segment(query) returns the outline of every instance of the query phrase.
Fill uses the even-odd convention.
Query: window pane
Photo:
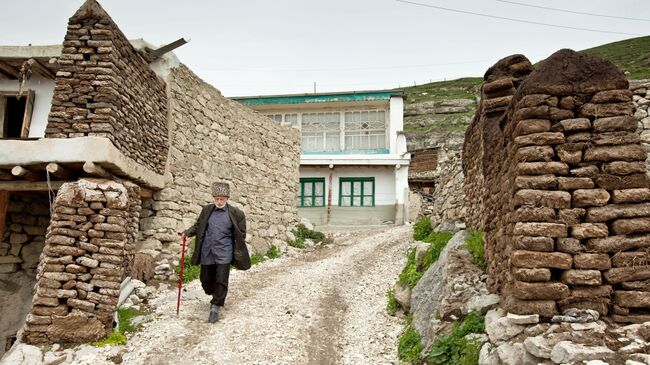
[[[341,206],[350,206],[350,198],[348,197],[342,197],[341,200]]]
[[[364,197],[363,200],[363,205],[366,206],[372,206],[372,197]]]
[[[314,201],[314,206],[324,206],[324,199],[321,197],[316,197]]]
[[[351,195],[351,182],[342,182],[342,190],[341,195]]]
[[[303,206],[307,207],[311,207],[312,205],[312,198],[310,197],[305,196],[303,200]]]
[[[307,182],[303,184],[304,188],[303,193],[304,196],[311,196],[312,194],[312,184],[311,182]]]
[[[363,182],[364,186],[364,196],[371,196],[373,192],[373,185],[374,185],[372,181],[365,181]]]
[[[361,204],[361,198],[359,197],[354,197],[353,200],[353,204],[351,205],[356,206],[360,206]]]
[[[324,182],[316,182],[314,185],[315,191],[315,195],[318,196],[322,196],[324,193]]]
[[[361,195],[361,186],[362,182],[358,181],[354,181],[353,184],[353,195]]]
[[[298,119],[297,114],[286,114],[285,117],[285,122],[291,123],[293,126],[297,126],[298,124]]]

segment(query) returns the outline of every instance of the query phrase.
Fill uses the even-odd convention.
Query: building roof
[[[369,101],[388,100],[393,96],[403,96],[402,90],[394,90],[359,91],[321,93],[296,94],[253,96],[232,97],[229,98],[247,106],[256,105],[285,104],[329,103],[332,102],[352,102]]]
[[[61,55],[62,45],[52,45],[34,46],[30,45],[28,46],[0,46],[0,79],[7,79],[14,80],[18,78],[21,67],[26,61],[31,59],[32,65],[31,64],[32,71],[46,78],[53,79],[58,68],[58,63],[50,61]]]

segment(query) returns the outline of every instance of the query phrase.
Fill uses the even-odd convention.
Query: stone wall
[[[45,134],[47,138],[68,138],[86,136],[103,136],[109,138],[116,147],[129,158],[163,175],[168,151],[167,113],[165,84],[150,68],[148,64],[129,42],[110,17],[95,0],[89,0],[70,18],[59,62],[60,68],[56,75],[56,84]]]
[[[298,221],[296,203],[299,160],[299,131],[289,126],[278,124],[250,109],[223,97],[219,91],[199,78],[186,67],[182,65],[171,70],[168,80],[169,94],[170,128],[169,185],[154,194],[153,199],[144,202],[141,221],[142,239],[139,245],[140,250],[152,249],[163,253],[167,258],[180,252],[179,232],[194,224],[203,205],[213,202],[210,186],[214,181],[226,181],[231,183],[231,202],[242,207],[247,216],[248,240],[254,252],[266,252],[271,244],[279,244],[287,240],[287,229]],[[157,268],[157,277],[162,278],[171,273],[169,264],[163,261]]]
[[[438,166],[435,172],[435,188],[433,194],[434,200],[432,206],[427,208],[431,211],[431,223],[434,228],[444,229],[445,225],[454,224],[461,224],[465,222],[466,211],[463,192],[461,188],[463,185],[463,174],[461,160],[461,154],[458,152],[448,154],[438,162]]]
[[[45,232],[49,223],[50,217],[47,193],[24,192],[12,192],[9,196],[6,219],[1,223],[5,225],[4,234],[0,241],[0,357],[15,338],[17,333],[22,327],[31,306],[34,285],[36,281],[36,268],[39,262],[39,258],[43,250],[45,238]]]
[[[561,50],[551,56],[517,86],[506,74],[489,81],[489,70],[482,88],[484,94],[498,85],[506,85],[503,98],[483,98],[474,123],[468,131],[464,161],[467,200],[472,217],[470,223],[486,230],[486,254],[491,289],[501,293],[506,311],[523,314],[537,313],[547,318],[567,308],[593,309],[620,322],[640,322],[650,320],[650,269],[647,249],[650,245],[650,192],[645,164],[646,152],[640,143],[631,92],[623,73],[609,62],[594,56],[581,55],[569,50]],[[504,115],[491,119],[486,112],[493,103],[503,104]],[[501,60],[491,71],[508,65],[507,60]],[[478,150],[470,141],[480,141]]]
[[[84,179],[77,182],[64,184],[58,192],[53,205],[53,212],[46,236],[44,253],[38,267],[36,289],[30,313],[27,317],[22,340],[28,343],[48,343],[87,342],[102,338],[112,329],[113,317],[118,301],[120,284],[128,273],[125,269],[129,262],[129,256],[132,252],[139,207],[139,187],[108,180]]]
[[[630,89],[633,94],[632,98],[635,110],[634,116],[639,120],[639,128],[642,145],[646,148],[646,151],[650,152],[650,108],[649,110],[650,102],[650,80],[639,80],[637,81],[630,81]],[[650,156],[646,161],[646,165],[650,166]]]

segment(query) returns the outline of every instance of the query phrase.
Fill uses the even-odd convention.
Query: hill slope
[[[437,147],[456,150],[462,148],[465,127],[469,124],[474,113],[479,95],[479,88],[482,81],[482,77],[468,77],[455,80],[430,83],[402,89],[406,98],[404,110],[404,129],[407,135],[408,149],[413,150],[422,148]],[[650,36],[619,41],[580,51],[584,53],[597,55],[609,60],[615,64],[622,70],[629,73],[629,79],[637,79],[650,78]]]

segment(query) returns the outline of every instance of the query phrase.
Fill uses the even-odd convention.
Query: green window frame
[[[358,178],[339,178],[339,207],[375,207],[375,177],[360,177]]]
[[[300,178],[300,188],[298,200],[298,204],[300,208],[325,207],[325,178]]]

